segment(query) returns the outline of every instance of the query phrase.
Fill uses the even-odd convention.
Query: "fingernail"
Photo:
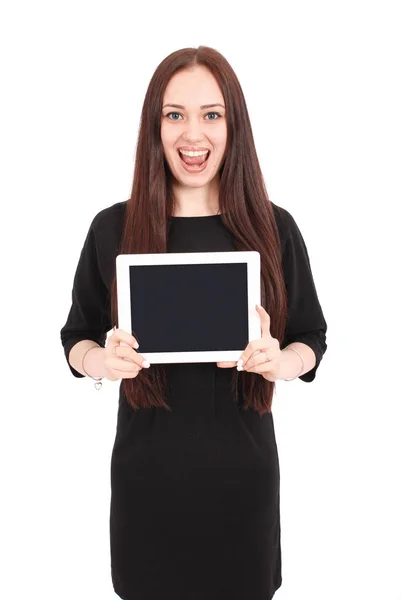
[[[150,366],[150,363],[149,362],[145,360],[144,362],[143,360],[142,367],[147,368],[151,367]]]
[[[137,349],[139,348],[139,345],[137,341],[136,341],[133,346],[136,350]]]
[[[242,367],[244,363],[243,359],[239,359],[237,363],[237,368],[238,366]]]

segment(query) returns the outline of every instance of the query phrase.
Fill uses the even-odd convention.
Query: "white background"
[[[147,86],[156,66],[175,49],[203,44],[214,47],[228,59],[238,76],[247,102],[259,156],[271,200],[291,211],[306,241],[319,298],[328,324],[328,348],[314,382],[278,382],[273,407],[281,471],[283,585],[274,596],[279,600],[401,600],[400,383],[399,207],[400,199],[400,22],[396,15],[396,2],[247,2],[243,4],[96,2],[8,2],[1,8],[1,233],[2,309],[0,450],[1,462],[1,599],[104,600],[115,598],[109,570],[110,457],[115,433],[119,382],[106,382],[98,393],[89,379],[75,379],[69,372],[59,337],[70,307],[73,277],[89,224],[97,212],[130,196],[140,111]]]

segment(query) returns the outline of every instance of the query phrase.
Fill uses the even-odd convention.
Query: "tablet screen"
[[[140,345],[139,352],[166,352],[219,351],[245,347],[249,339],[248,320],[248,280],[246,263],[219,263],[209,264],[129,265],[129,281],[132,331]]]

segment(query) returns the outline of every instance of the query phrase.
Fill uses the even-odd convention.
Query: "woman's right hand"
[[[112,334],[108,339],[104,351],[104,364],[108,373],[106,378],[112,381],[119,379],[131,378],[135,378],[143,368],[149,368],[150,364],[132,347],[134,346],[138,347],[136,339],[129,333],[121,329],[115,329]]]

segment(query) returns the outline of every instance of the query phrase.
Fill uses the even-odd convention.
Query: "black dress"
[[[166,399],[173,412],[160,408],[132,410],[120,388],[116,435],[111,457],[111,499],[110,520],[111,574],[115,593],[126,600],[270,600],[281,583],[280,508],[280,483],[279,464],[272,413],[266,413],[262,416],[251,410],[244,411],[234,402],[230,391],[232,370],[219,368],[215,363],[166,364],[170,391]],[[80,340],[91,339],[104,347],[107,333],[111,328],[109,292],[126,203],[121,202],[99,212],[93,220],[83,247],[73,283],[72,304],[67,321],[60,333],[67,361],[71,347]],[[316,354],[316,366],[299,379],[312,382],[326,348],[326,324],[316,292],[306,247],[299,229],[290,213],[272,203],[280,233],[283,263],[289,303],[289,314],[283,347],[296,340],[308,344]],[[231,234],[224,226],[220,215],[201,217],[171,217],[168,241],[168,252],[225,251],[235,250]],[[67,363],[74,377],[83,376]]]

